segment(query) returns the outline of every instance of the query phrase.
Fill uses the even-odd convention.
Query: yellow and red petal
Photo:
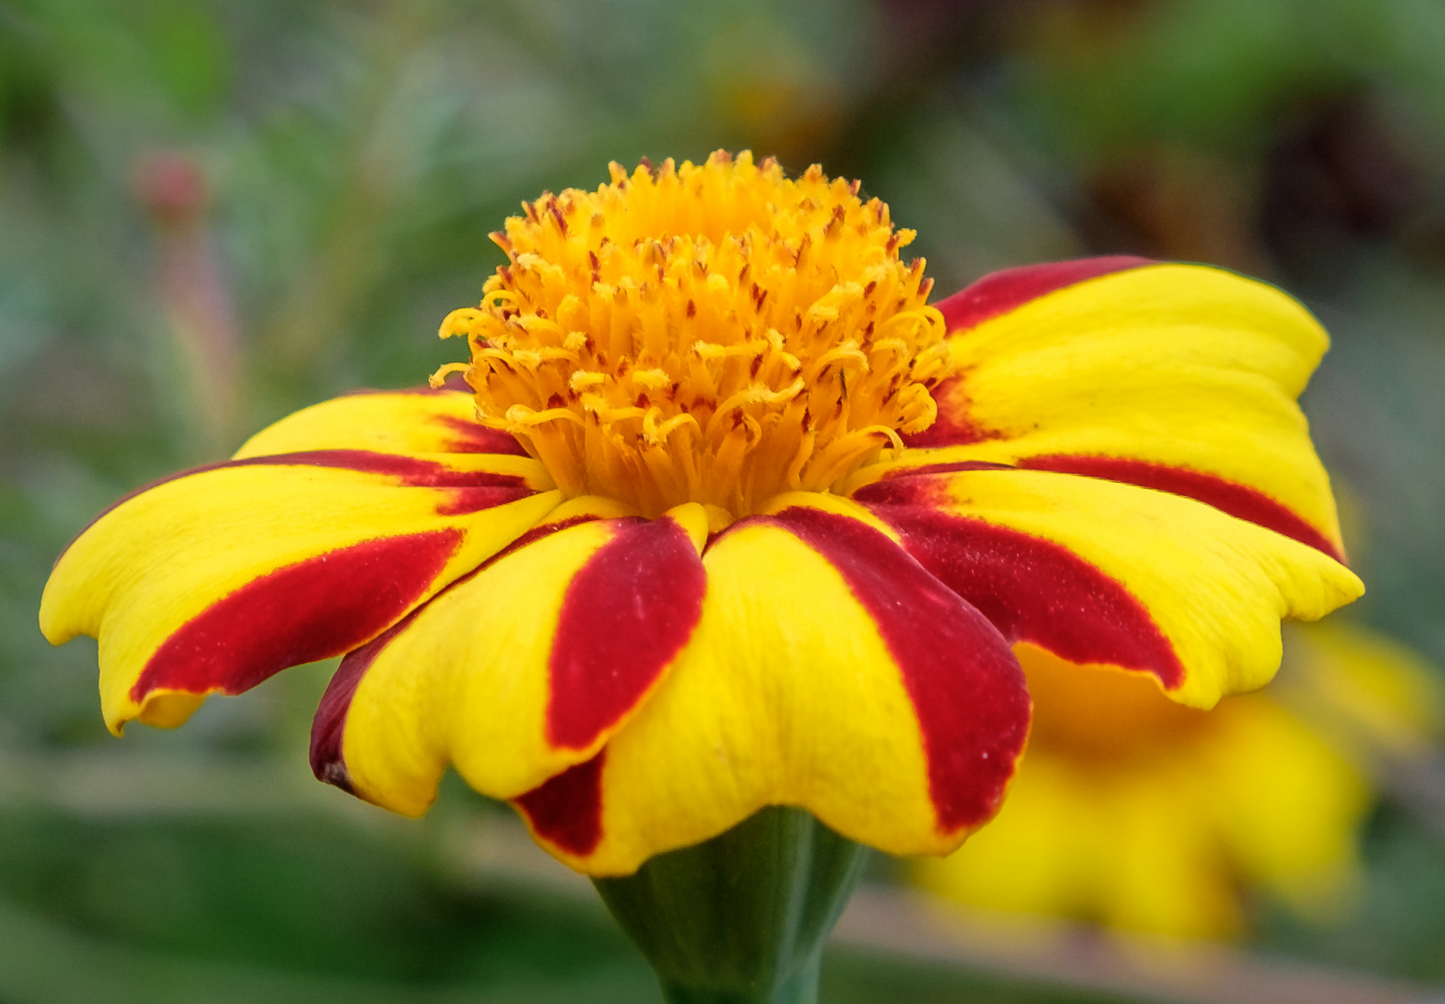
[[[957,374],[934,389],[940,417],[930,429],[909,438],[903,455],[855,475],[854,487],[906,467],[941,469],[987,463],[1080,474],[1189,496],[1343,559],[1338,522],[1325,471],[1314,452],[1296,399],[1327,346],[1327,335],[1299,303],[1271,286],[1213,268],[1115,258],[1056,263],[995,274],[939,304],[954,331],[951,341]]]
[[[535,528],[481,568],[456,583],[386,635],[346,658],[326,694],[313,727],[312,762],[316,775],[395,811],[418,815],[432,802],[439,777],[450,762],[475,789],[497,798],[515,798],[572,765],[591,759],[659,684],[696,625],[706,584],[699,553],[706,538],[706,515],[701,506],[689,503],[656,520],[578,516]]]
[[[348,448],[245,458],[178,474],[126,498],[95,520],[60,557],[42,598],[41,629],[56,645],[79,633],[99,638],[102,708],[108,727],[117,733],[132,718],[166,726],[180,724],[210,692],[239,693],[287,666],[341,654],[371,639],[456,577],[475,567],[543,517],[560,500],[531,458],[500,455],[398,456]]]
[[[628,874],[651,855],[712,837],[768,804],[800,805],[846,836],[895,853],[944,852],[995,812],[1026,736],[1029,704],[1021,672],[1005,640],[987,620],[865,519],[850,518],[831,506],[795,506],[740,521],[715,538],[703,556],[708,585],[697,629],[660,687],[596,758],[573,767],[516,801],[538,839],[558,857],[591,874]]]
[[[249,439],[235,455],[235,459],[314,450],[360,450],[403,455],[475,453],[528,456],[521,444],[507,433],[481,425],[476,419],[474,397],[468,392],[445,389],[414,388],[394,391],[361,391],[313,405],[285,417]]]
[[[939,579],[985,613],[1013,641],[1028,641],[1076,663],[1102,663],[1154,674],[1170,695],[1188,705],[1210,707],[1224,694],[1255,688],[1268,681],[1280,664],[1280,619],[1315,619],[1360,595],[1363,588],[1354,574],[1318,550],[1192,499],[1101,479],[1005,468],[915,475],[884,480],[860,490],[855,498],[897,531],[906,550]]]
[[[1135,256],[1115,255],[1042,263],[1006,269],[991,273],[935,304],[943,315],[947,329],[952,333],[968,330],[1048,294],[1100,276],[1154,264],[1153,260]]]

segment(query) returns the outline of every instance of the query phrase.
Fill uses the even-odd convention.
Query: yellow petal
[[[1315,619],[1360,595],[1364,588],[1350,571],[1317,550],[1188,498],[1099,479],[1063,474],[1006,469],[901,477],[869,486],[855,496],[902,535],[904,546],[930,571],[985,613],[1012,640],[1030,641],[1074,662],[1104,663],[1153,672],[1176,700],[1198,707],[1211,707],[1222,695],[1263,686],[1279,667],[1281,618]]]
[[[736,523],[704,552],[708,589],[695,635],[658,691],[595,759],[558,777],[520,802],[539,841],[564,860],[592,874],[625,874],[656,853],[710,838],[768,804],[801,805],[842,834],[898,854],[951,849],[995,810],[1026,732],[1028,703],[1016,662],[992,626],[920,568],[881,532],[824,506],[798,507]]]
[[[313,767],[318,775],[396,811],[417,815],[431,803],[440,775],[450,762],[475,789],[498,799],[519,796],[571,765],[590,759],[658,685],[697,622],[705,580],[694,535],[707,516],[693,504],[683,512],[652,521],[636,518],[571,521],[535,528],[495,560],[438,596],[396,629],[346,659],[320,709],[313,735]]]
[[[908,440],[916,448],[854,476],[853,489],[899,467],[978,463],[997,463],[1085,474],[1188,495],[1341,557],[1338,522],[1327,476],[1310,443],[1306,422],[1295,401],[1329,343],[1318,323],[1298,302],[1271,286],[1202,265],[1156,264],[1095,277],[1037,296],[952,337],[959,374],[934,390],[940,417],[934,427]]]
[[[556,506],[559,497],[527,483],[538,465],[529,458],[495,455],[393,456],[357,450],[318,450],[235,461],[177,475],[123,501],[96,520],[59,559],[42,598],[40,626],[52,644],[82,633],[98,637],[103,715],[114,733],[133,718],[165,726],[179,724],[211,692],[238,693],[285,667],[342,653],[369,640],[452,580],[504,546]]]
[[[473,395],[453,390],[419,388],[399,391],[364,391],[329,400],[293,413],[251,437],[235,455],[236,459],[311,450],[349,449],[408,455],[439,453],[481,453],[528,456],[519,443],[506,433],[485,427],[477,421]]]

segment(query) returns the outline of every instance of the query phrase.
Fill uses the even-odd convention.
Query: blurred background
[[[311,779],[304,751],[311,713],[332,667],[323,663],[282,674],[242,698],[211,701],[184,730],[108,736],[98,714],[93,641],[51,649],[36,629],[37,598],[55,555],[102,506],[165,473],[225,457],[253,430],[295,409],[358,386],[409,387],[458,353],[434,335],[448,310],[474,301],[501,255],[486,237],[525,197],[606,181],[606,164],[750,148],[796,172],[817,161],[889,203],[945,293],[1001,266],[1120,252],[1215,263],[1275,282],[1307,301],[1336,341],[1303,401],[1340,498],[1351,556],[1370,593],[1325,631],[1291,633],[1282,683],[1209,725],[1106,728],[1091,736],[1041,726],[1019,787],[1018,836],[980,858],[1001,881],[879,860],[825,972],[825,1002],[1426,1001],[1445,980],[1445,771],[1440,754],[1445,607],[1445,3],[1423,0],[0,0],[0,1003],[366,1001],[370,1002],[656,1001],[649,973],[582,884],[531,850],[508,813],[451,782],[426,821],[395,820]],[[1089,833],[1047,790],[1065,790],[1097,818]],[[1119,732],[1147,737],[1125,750],[1100,745]],[[1176,763],[1133,786],[1141,764]],[[911,882],[953,898],[938,906]]]

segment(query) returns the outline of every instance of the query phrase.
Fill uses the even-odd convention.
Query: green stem
[[[653,857],[632,877],[593,880],[604,902],[655,969],[669,1004],[815,1004],[822,948],[856,882],[866,849],[834,833],[804,810],[770,806],[723,834],[701,844]]]

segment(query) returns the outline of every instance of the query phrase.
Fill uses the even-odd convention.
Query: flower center
[[[442,324],[442,336],[467,335],[472,361],[443,367],[432,381],[461,369],[475,392],[480,422],[512,434],[545,465],[565,495],[608,495],[651,517],[688,500],[722,508],[732,519],[759,510],[771,497],[788,490],[826,491],[936,419],[936,406],[928,390],[951,370],[942,315],[925,304],[930,287],[921,258],[904,265],[897,253],[915,233],[893,227],[883,202],[859,200],[857,183],[827,178],[816,165],[797,179],[786,179],[776,162],[718,152],[701,165],[640,166],[630,175],[613,163],[610,182],[591,193],[572,189],[531,202],[494,237],[510,260],[486,281],[480,306],[453,311]]]

